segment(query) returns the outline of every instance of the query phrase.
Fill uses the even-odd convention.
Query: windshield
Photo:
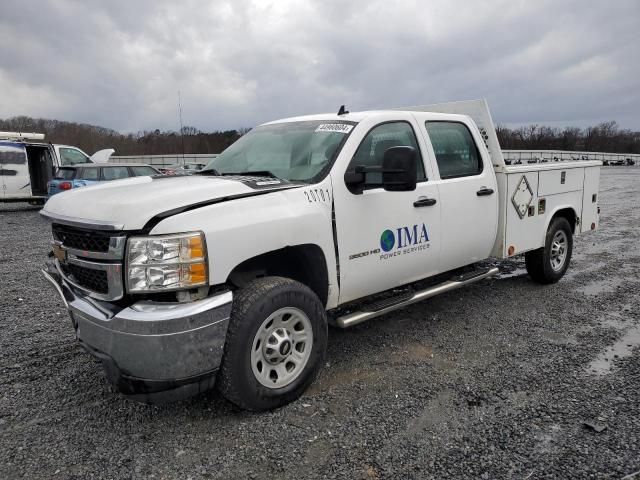
[[[260,126],[245,135],[209,163],[203,171],[214,170],[221,174],[248,174],[253,173],[270,174],[282,179],[293,181],[312,182],[316,177],[325,172],[335,158],[355,123],[343,121],[301,121]]]

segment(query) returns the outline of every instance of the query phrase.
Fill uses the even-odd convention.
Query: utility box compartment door
[[[579,228],[581,233],[591,230],[593,225],[596,230],[599,226],[599,222],[598,205],[600,168],[597,167],[584,168],[584,186],[582,208],[582,216]]]
[[[540,171],[539,175],[538,194],[539,197],[581,190],[583,183],[583,168],[572,168],[568,169],[557,169],[544,171]]]
[[[541,247],[542,237],[541,233],[544,229],[545,223],[545,215],[539,215],[537,210],[538,200],[536,193],[539,188],[539,172],[534,171],[519,173],[511,173],[507,175],[507,191],[506,202],[504,206],[505,214],[505,228],[504,257],[509,257],[509,248],[513,246],[512,255]]]

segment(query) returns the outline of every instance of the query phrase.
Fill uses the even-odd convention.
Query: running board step
[[[495,267],[490,269],[455,277],[452,279],[424,290],[414,292],[390,298],[377,302],[365,306],[363,311],[353,312],[343,316],[336,318],[335,322],[338,327],[343,328],[347,328],[393,311],[435,296],[479,281],[494,276],[499,273],[499,269]]]
[[[369,313],[376,312],[388,308],[403,304],[412,298],[414,294],[412,291],[407,293],[403,294],[392,297],[387,298],[368,303],[362,307],[362,311]]]

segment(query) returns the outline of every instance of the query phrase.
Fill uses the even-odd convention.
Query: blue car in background
[[[160,171],[151,166],[142,164],[107,164],[85,163],[62,167],[58,169],[53,179],[48,182],[48,198],[61,192],[76,188],[88,186],[108,181],[139,176],[144,176],[163,175]]]

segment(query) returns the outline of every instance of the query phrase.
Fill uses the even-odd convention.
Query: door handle
[[[438,200],[430,198],[422,197],[421,197],[413,203],[414,208],[415,207],[419,207],[432,206],[436,204]]]
[[[481,187],[481,189],[477,191],[477,196],[485,196],[492,195],[494,192],[494,190],[490,188],[485,187]]]

